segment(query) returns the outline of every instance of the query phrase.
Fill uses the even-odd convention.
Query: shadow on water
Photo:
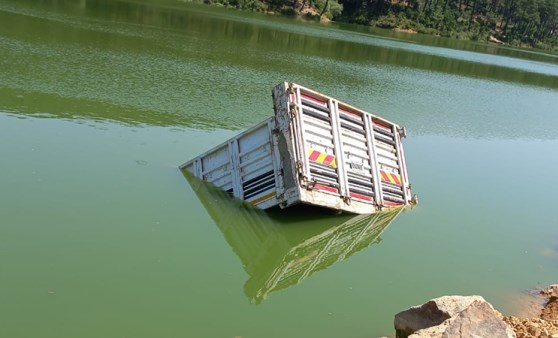
[[[357,252],[381,241],[380,235],[399,214],[404,208],[395,208],[384,212],[368,215],[333,215],[323,210],[303,207],[285,210],[273,209],[266,211],[257,209],[237,199],[232,198],[225,192],[184,172],[183,173],[190,185],[233,250],[240,260],[249,277],[244,286],[244,292],[252,304],[260,304],[271,293],[299,284],[318,271],[326,269],[338,262],[347,259]]]

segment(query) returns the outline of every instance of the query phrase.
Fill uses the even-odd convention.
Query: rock
[[[405,29],[397,27],[393,29],[396,32],[400,32],[413,34],[417,34],[418,32],[412,29],[408,28],[409,29]]]
[[[504,42],[491,35],[488,40],[490,42],[496,43],[499,44],[504,44]]]
[[[462,311],[471,304],[475,300],[485,300],[480,296],[473,296],[469,297],[459,296],[445,296],[433,299],[422,305],[412,307],[395,315],[394,327],[395,326],[397,337],[405,337],[419,330],[439,325],[451,317]]]
[[[444,296],[430,301],[422,305],[413,307],[397,314],[394,323],[397,337],[421,338],[480,337],[517,337],[511,328],[503,321],[500,313],[495,311],[493,307],[480,296]]]
[[[536,337],[540,337],[541,335],[541,330],[538,328],[534,326],[530,326],[527,331],[528,331],[528,333]]]
[[[511,327],[504,322],[501,317],[488,302],[484,301],[474,301],[471,305],[461,312],[455,317],[449,320],[449,326],[442,336],[443,337],[516,337]]]
[[[558,326],[556,323],[550,322],[540,318],[522,319],[515,317],[511,316],[507,316],[503,318],[508,324],[512,326],[518,338],[557,338],[557,337],[554,336],[558,333]]]
[[[543,309],[541,312],[541,318],[548,321],[552,321],[558,319],[558,285],[555,284],[540,292],[547,298],[547,299]]]
[[[558,297],[558,284],[553,284],[551,285],[545,289],[543,289],[539,292],[543,295],[550,298],[551,297]]]

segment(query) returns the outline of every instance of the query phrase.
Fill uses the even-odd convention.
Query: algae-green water
[[[350,337],[376,337],[393,334],[393,314],[442,294],[481,294],[504,314],[518,310],[510,296],[558,280],[558,223],[556,216],[558,149],[558,57],[541,52],[337,24],[324,25],[287,18],[184,3],[180,1],[52,0],[0,0],[0,337]],[[420,205],[385,219],[356,218],[296,210],[292,213],[254,211],[199,184],[190,184],[177,166],[273,114],[271,88],[282,81],[294,81],[404,125],[409,133],[404,142],[408,172]]]

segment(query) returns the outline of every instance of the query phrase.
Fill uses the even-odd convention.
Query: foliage
[[[388,14],[374,23],[380,27],[389,27],[412,28],[419,32],[433,33],[445,36],[455,37],[464,39],[485,40],[492,36],[511,45],[529,45],[533,47],[547,49],[558,48],[558,0],[386,0],[391,6]],[[353,13],[343,12],[345,18],[359,17],[362,12],[356,11]]]
[[[343,5],[341,4],[336,0],[314,0],[314,4],[318,10],[319,10],[321,15],[323,15],[329,19],[332,19],[340,16],[343,10]]]
[[[269,3],[267,0],[263,1],[264,0],[202,0],[204,4],[209,4],[228,7],[232,7],[243,10],[260,11],[262,12],[268,10]],[[199,0],[194,0],[194,2],[199,2]]]
[[[259,11],[274,11],[296,15],[305,12],[308,16],[318,18],[325,17],[334,20],[388,28],[412,29],[420,33],[434,34],[462,39],[486,40],[492,37],[513,46],[519,45],[547,49],[558,49],[558,0],[202,0],[206,2],[215,2],[226,6]],[[314,11],[303,11],[308,8],[314,8]]]

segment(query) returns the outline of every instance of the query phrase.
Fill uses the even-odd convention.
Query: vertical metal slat
[[[239,152],[238,139],[235,138],[228,143],[229,149],[230,160],[231,166],[231,180],[233,191],[234,196],[238,198],[243,199],[244,194],[242,186],[240,168]]]
[[[350,192],[348,186],[348,181],[346,169],[345,156],[341,139],[341,126],[339,113],[337,101],[336,101],[330,99],[328,103],[330,109],[330,113],[332,126],[332,133],[333,137],[334,151],[336,159],[337,167],[338,180],[340,192],[340,195],[345,197],[350,198]]]
[[[366,132],[366,140],[369,156],[369,163],[371,167],[372,174],[374,186],[374,192],[377,206],[383,206],[383,193],[381,187],[381,182],[379,168],[377,161],[377,155],[375,145],[375,133],[373,127],[372,117],[368,114],[364,114],[364,120]]]

